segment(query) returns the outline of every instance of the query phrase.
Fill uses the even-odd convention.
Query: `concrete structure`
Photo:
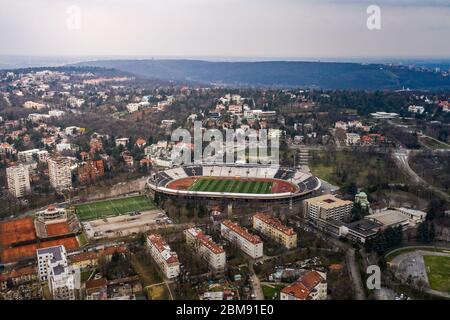
[[[36,155],[39,151],[39,149],[29,149],[31,150],[22,151],[18,152],[17,155],[18,156],[18,160],[23,163],[29,162],[34,160],[34,155]]]
[[[170,247],[164,240],[160,235],[152,234],[147,237],[147,246],[150,250],[150,254],[168,279],[174,278],[178,276],[180,272],[180,264],[176,253],[172,251]]]
[[[377,213],[366,216],[366,219],[377,222],[383,225],[383,228],[394,227],[400,226],[404,230],[409,228],[414,227],[418,224],[424,221],[426,217],[426,213],[422,211],[404,208],[391,208]]]
[[[280,293],[280,300],[325,300],[327,297],[327,287],[326,274],[322,272],[314,271],[309,271],[304,274],[294,283],[282,289]]]
[[[36,212],[36,218],[41,221],[46,222],[58,220],[65,221],[67,220],[67,213],[65,208],[54,206],[56,205],[49,205],[46,209],[42,210]]]
[[[27,166],[20,164],[22,165],[13,166],[6,169],[7,181],[8,189],[10,194],[17,198],[23,197],[31,191],[30,181],[29,176],[29,171]]]
[[[184,231],[185,236],[187,244],[191,246],[208,264],[210,268],[214,271],[222,271],[225,269],[226,261],[226,255],[224,249],[218,245],[208,236],[203,233],[200,229],[196,228],[191,228]]]
[[[297,235],[292,228],[287,227],[278,220],[267,215],[262,213],[258,213],[253,216],[253,228],[272,239],[281,244],[288,249],[297,248]]]
[[[67,254],[64,246],[55,246],[37,250],[38,270],[38,275],[40,280],[43,281],[47,280],[49,288],[54,300],[75,300],[75,289],[80,289],[80,270],[68,265]]]
[[[61,192],[68,189],[72,188],[72,179],[70,161],[68,158],[60,157],[52,157],[47,160],[48,164],[50,182],[51,186],[58,192]]]
[[[224,220],[221,224],[221,235],[228,240],[233,243],[237,245],[237,247],[252,258],[256,259],[263,256],[263,243],[259,237],[251,234],[245,229],[241,227],[236,223],[235,223],[230,220]]]
[[[60,262],[62,263],[67,262],[67,254],[64,246],[53,246],[55,247],[50,247],[37,250],[38,274],[39,280],[44,281],[48,279],[49,271],[49,262],[53,264]]]
[[[305,216],[310,219],[332,219],[340,221],[344,221],[350,217],[352,206],[353,208],[353,201],[341,200],[333,195],[327,194],[318,197],[307,199],[303,201],[303,207]]]

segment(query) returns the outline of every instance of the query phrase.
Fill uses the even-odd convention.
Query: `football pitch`
[[[272,193],[272,181],[242,180],[235,180],[213,179],[198,179],[193,183],[189,189],[189,191],[212,192],[225,193],[223,192],[232,193],[237,193],[260,194],[267,194]]]
[[[81,221],[83,221],[99,219],[110,216],[115,216],[131,212],[138,211],[146,211],[151,210],[156,208],[155,205],[143,196],[132,196],[134,197],[129,197],[106,200],[76,205],[76,210],[79,217]]]

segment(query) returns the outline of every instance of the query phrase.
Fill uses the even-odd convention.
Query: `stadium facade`
[[[293,168],[284,168],[271,166],[232,164],[202,165],[198,164],[177,167],[154,173],[148,178],[146,187],[153,198],[158,194],[176,198],[216,200],[276,202],[299,201],[309,197],[320,189],[321,183],[317,177]]]

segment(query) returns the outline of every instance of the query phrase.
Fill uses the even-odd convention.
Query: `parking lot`
[[[147,231],[172,224],[172,221],[167,217],[165,213],[159,210],[150,210],[152,211],[139,212],[135,212],[128,214],[85,222],[82,223],[84,229],[88,237],[92,239],[111,238],[125,236]]]

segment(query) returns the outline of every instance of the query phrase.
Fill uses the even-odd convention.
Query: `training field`
[[[239,180],[235,179],[231,180],[227,179],[208,179],[198,179],[190,186],[189,191],[211,192],[228,193],[236,193],[259,194],[267,194],[272,193],[272,187],[273,181],[243,180]]]
[[[429,284],[432,289],[444,292],[450,292],[450,256],[432,256],[426,255],[422,258],[424,258]]]
[[[76,210],[80,220],[85,221],[90,220],[99,219],[110,216],[116,216],[136,211],[142,212],[143,211],[147,211],[155,209],[155,205],[143,196],[132,196],[134,197],[129,197],[106,200],[82,204],[76,206]]]

